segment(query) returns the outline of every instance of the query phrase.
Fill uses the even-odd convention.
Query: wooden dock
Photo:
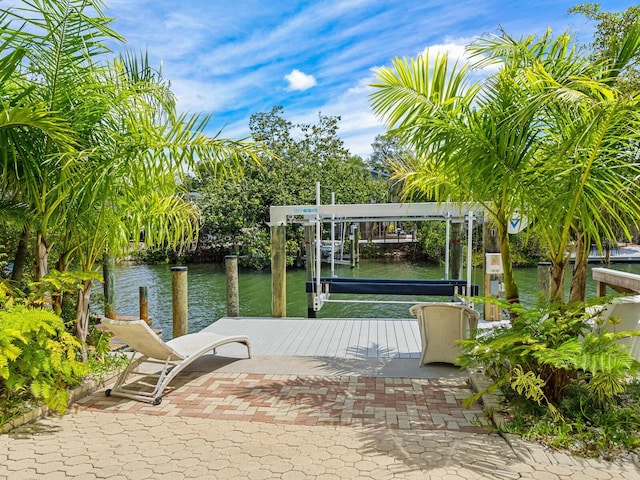
[[[204,330],[222,334],[246,334],[250,337],[253,355],[265,356],[322,357],[365,359],[382,358],[421,359],[421,343],[418,325],[416,319],[323,318],[253,318],[241,317],[237,318],[223,317]]]

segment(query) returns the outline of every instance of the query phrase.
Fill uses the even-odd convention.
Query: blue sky
[[[578,2],[546,0],[529,1],[461,0],[338,0],[316,1],[260,0],[107,0],[107,14],[116,18],[113,27],[128,40],[126,48],[136,50],[147,49],[156,65],[162,63],[164,76],[170,80],[182,111],[213,113],[210,132],[222,130],[222,136],[235,139],[249,135],[249,118],[253,113],[268,112],[275,104],[284,106],[286,118],[292,122],[315,123],[319,114],[341,116],[339,135],[352,153],[368,158],[375,135],[384,132],[384,127],[370,110],[368,96],[375,69],[388,64],[396,56],[417,56],[427,48],[450,51],[451,56],[462,56],[466,45],[479,36],[496,32],[500,25],[513,36],[544,33],[548,26],[557,33],[570,29],[581,42],[590,42],[593,26],[580,16],[567,14],[567,9]],[[608,11],[622,10],[636,3],[627,1],[601,1],[601,6]]]

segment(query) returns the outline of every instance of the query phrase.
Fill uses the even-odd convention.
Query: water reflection
[[[172,329],[171,272],[169,265],[121,265],[116,267],[116,306],[118,315],[138,316],[139,312],[139,286],[146,286],[148,290],[149,314],[153,317],[154,327],[163,328],[163,338],[170,338]],[[209,325],[216,320],[226,315],[226,279],[223,265],[203,264],[188,266],[189,324],[189,332],[196,332]],[[336,275],[342,277],[436,279],[444,278],[444,268],[408,262],[403,260],[382,261],[371,260],[363,262],[355,269],[342,266],[336,268]],[[271,277],[269,272],[241,271],[239,277],[240,315],[250,317],[271,316]],[[408,305],[378,304],[326,304],[318,314],[319,317],[345,317],[408,318]],[[305,291],[306,273],[302,270],[287,271],[287,316],[292,317],[305,317],[307,313],[307,301]],[[521,295],[521,301],[528,306],[534,304],[537,293],[537,268],[517,269],[515,273]],[[426,301],[438,298],[419,298],[388,295],[375,296],[375,300]],[[640,264],[616,264],[608,267],[632,273],[640,273]],[[483,287],[481,269],[473,269],[473,282],[479,285],[481,296]],[[586,296],[595,296],[595,286],[590,273]],[[350,294],[332,298],[357,298]],[[326,265],[323,275],[329,275],[329,269]],[[102,307],[94,304],[94,310]]]

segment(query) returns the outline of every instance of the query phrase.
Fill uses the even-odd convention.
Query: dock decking
[[[419,360],[421,355],[421,345],[418,325],[416,319],[323,318],[249,318],[245,317],[235,318],[223,317],[205,329],[220,334],[247,334],[251,340],[253,355],[270,356],[356,358],[364,359],[375,358],[398,358]]]

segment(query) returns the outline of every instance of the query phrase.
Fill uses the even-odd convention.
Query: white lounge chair
[[[181,336],[165,342],[142,320],[119,321],[101,317],[101,323],[134,351],[126,368],[119,376],[114,386],[105,392],[106,396],[116,396],[129,398],[157,405],[161,403],[163,391],[173,379],[189,365],[203,355],[209,353],[216,354],[216,348],[226,344],[236,342],[245,344],[249,358],[251,357],[249,338],[243,335],[226,336],[208,332],[201,332]],[[148,377],[152,375],[135,370],[141,363],[152,363],[164,365],[161,371],[158,375],[158,379],[153,391],[134,390],[125,385],[127,377],[132,374],[143,374]]]
[[[597,322],[596,328],[613,333],[625,331],[635,331],[640,330],[640,295],[634,295],[630,296],[623,296],[614,298],[611,303],[606,305],[602,311],[598,314],[599,320],[604,323]],[[617,341],[616,343],[629,346],[631,356],[640,362],[640,337],[636,336],[632,336]],[[616,319],[611,323],[609,319]]]
[[[420,365],[437,362],[441,362],[455,364],[457,357],[461,355],[461,348],[455,341],[462,339],[469,338],[471,330],[476,330],[478,321],[478,314],[475,310],[458,303],[431,302],[413,305],[410,309],[411,314],[417,316],[422,343],[422,354]]]

